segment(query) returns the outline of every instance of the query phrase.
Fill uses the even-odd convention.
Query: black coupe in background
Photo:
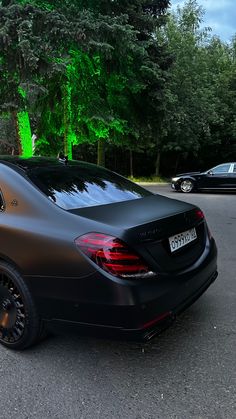
[[[176,175],[177,176],[173,177],[171,183],[172,189],[186,193],[188,193],[199,190],[230,190],[236,190],[236,163],[224,163],[204,172],[193,172]]]
[[[209,231],[202,211],[196,206],[154,194],[110,171],[84,162],[39,158],[0,157],[0,342],[9,348],[20,349],[28,347],[39,339],[45,329],[55,330],[56,326],[75,327],[81,330],[104,330],[113,337],[122,333],[126,336],[149,339],[168,325],[176,315],[195,301],[217,277],[215,242]]]

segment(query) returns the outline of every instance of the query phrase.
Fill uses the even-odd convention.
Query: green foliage
[[[83,38],[83,31],[77,18],[71,23],[59,12],[44,10],[25,2],[16,1],[11,3],[5,7],[0,7],[0,110],[24,109],[25,105],[25,98],[20,94],[19,87],[22,87],[27,93],[32,85],[41,85],[43,77],[52,76],[56,71],[63,72],[63,67],[56,65],[55,57],[67,55],[67,47],[68,43],[77,42]]]
[[[230,159],[236,149],[236,37],[231,44],[226,44],[216,37],[212,37],[209,28],[201,29],[205,13],[195,0],[189,0],[174,13],[167,15],[168,0],[3,0],[0,4],[0,111],[7,116],[9,111],[20,117],[19,132],[23,151],[26,155],[31,147],[30,118],[37,137],[36,154],[56,155],[63,150],[71,158],[72,152],[85,143],[89,149],[97,142],[108,149],[116,146],[144,154],[152,161],[158,175],[161,166],[166,170],[162,162],[169,157],[182,161],[189,156],[198,157],[202,164],[208,159]]]
[[[54,157],[58,155],[59,153],[63,148],[63,137],[53,136],[48,136],[47,138],[44,136],[40,136],[37,140],[35,147],[35,154],[38,155],[50,157]]]
[[[79,144],[83,142],[95,142],[101,139],[111,140],[132,145],[141,136],[148,123],[148,110],[146,109],[146,120],[143,116],[143,101],[153,88],[153,78],[155,84],[158,80],[159,89],[161,84],[163,58],[152,35],[152,29],[157,24],[157,2],[151,6],[149,1],[149,9],[145,10],[146,2],[137,1],[132,5],[122,2],[72,2],[68,3],[66,12],[68,16],[77,8],[77,12],[83,13],[86,21],[84,25],[87,41],[83,48],[70,48],[69,53],[69,60],[56,60],[66,67],[66,73],[59,81],[54,79],[47,86],[48,94],[45,98],[44,107],[47,112],[60,112],[59,124],[56,128],[52,124],[52,116],[49,123],[41,125],[47,137],[54,130],[58,133],[65,132],[66,153],[70,150],[71,139]],[[61,2],[53,2],[57,10],[62,10],[63,6]],[[61,106],[58,110],[56,103],[59,94]],[[169,2],[162,2],[162,7],[166,6]],[[160,97],[156,101],[160,105]],[[52,97],[54,105],[50,105]],[[160,64],[155,62],[158,58]],[[83,12],[85,5],[87,10]]]
[[[178,8],[177,12],[169,16],[166,27],[159,35],[164,42],[168,42],[168,47],[174,59],[174,63],[165,87],[165,95],[166,109],[164,117],[165,134],[162,141],[162,151],[167,152],[174,152],[183,156],[194,155],[205,161],[208,152],[216,155],[216,151],[224,148],[224,142],[233,143],[236,134],[231,128],[231,124],[235,119],[235,85],[232,90],[232,78],[235,73],[235,61],[232,54],[232,47],[224,43],[217,38],[211,37],[209,28],[201,29],[200,26],[203,20],[204,14],[202,9],[195,0],[190,0],[182,8]]]

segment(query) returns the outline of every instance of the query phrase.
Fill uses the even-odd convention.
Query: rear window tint
[[[78,208],[94,206],[137,199],[147,196],[152,195],[152,193],[133,183],[119,175],[99,167],[91,165],[81,165],[71,165],[55,167],[39,167],[28,170],[27,174],[31,181],[50,199],[56,204],[64,209],[69,210]]]

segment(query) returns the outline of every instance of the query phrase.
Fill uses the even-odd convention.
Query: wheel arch
[[[184,180],[189,180],[193,181],[194,185],[196,182],[196,178],[195,177],[190,175],[185,175],[187,176],[182,176],[179,181],[182,182]]]
[[[12,260],[12,259],[5,255],[0,253],[0,262],[4,262],[7,263],[17,270],[20,275],[24,276],[24,273],[18,264],[14,263],[16,262]]]

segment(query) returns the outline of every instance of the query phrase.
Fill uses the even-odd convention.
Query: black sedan
[[[153,194],[113,172],[84,162],[40,158],[0,157],[0,204],[1,208],[0,243],[0,342],[9,348],[24,349],[40,339],[45,329],[54,330],[62,325],[67,328],[74,327],[81,330],[104,330],[111,336],[123,335],[129,337],[149,339],[168,325],[177,315],[199,297],[217,277],[215,242],[208,229],[203,213],[198,207],[182,202]]]
[[[171,183],[172,189],[186,193],[188,193],[199,190],[220,190],[224,191],[231,190],[233,191],[236,190],[236,163],[224,163],[204,172],[193,172],[176,175],[176,177],[173,177]]]

